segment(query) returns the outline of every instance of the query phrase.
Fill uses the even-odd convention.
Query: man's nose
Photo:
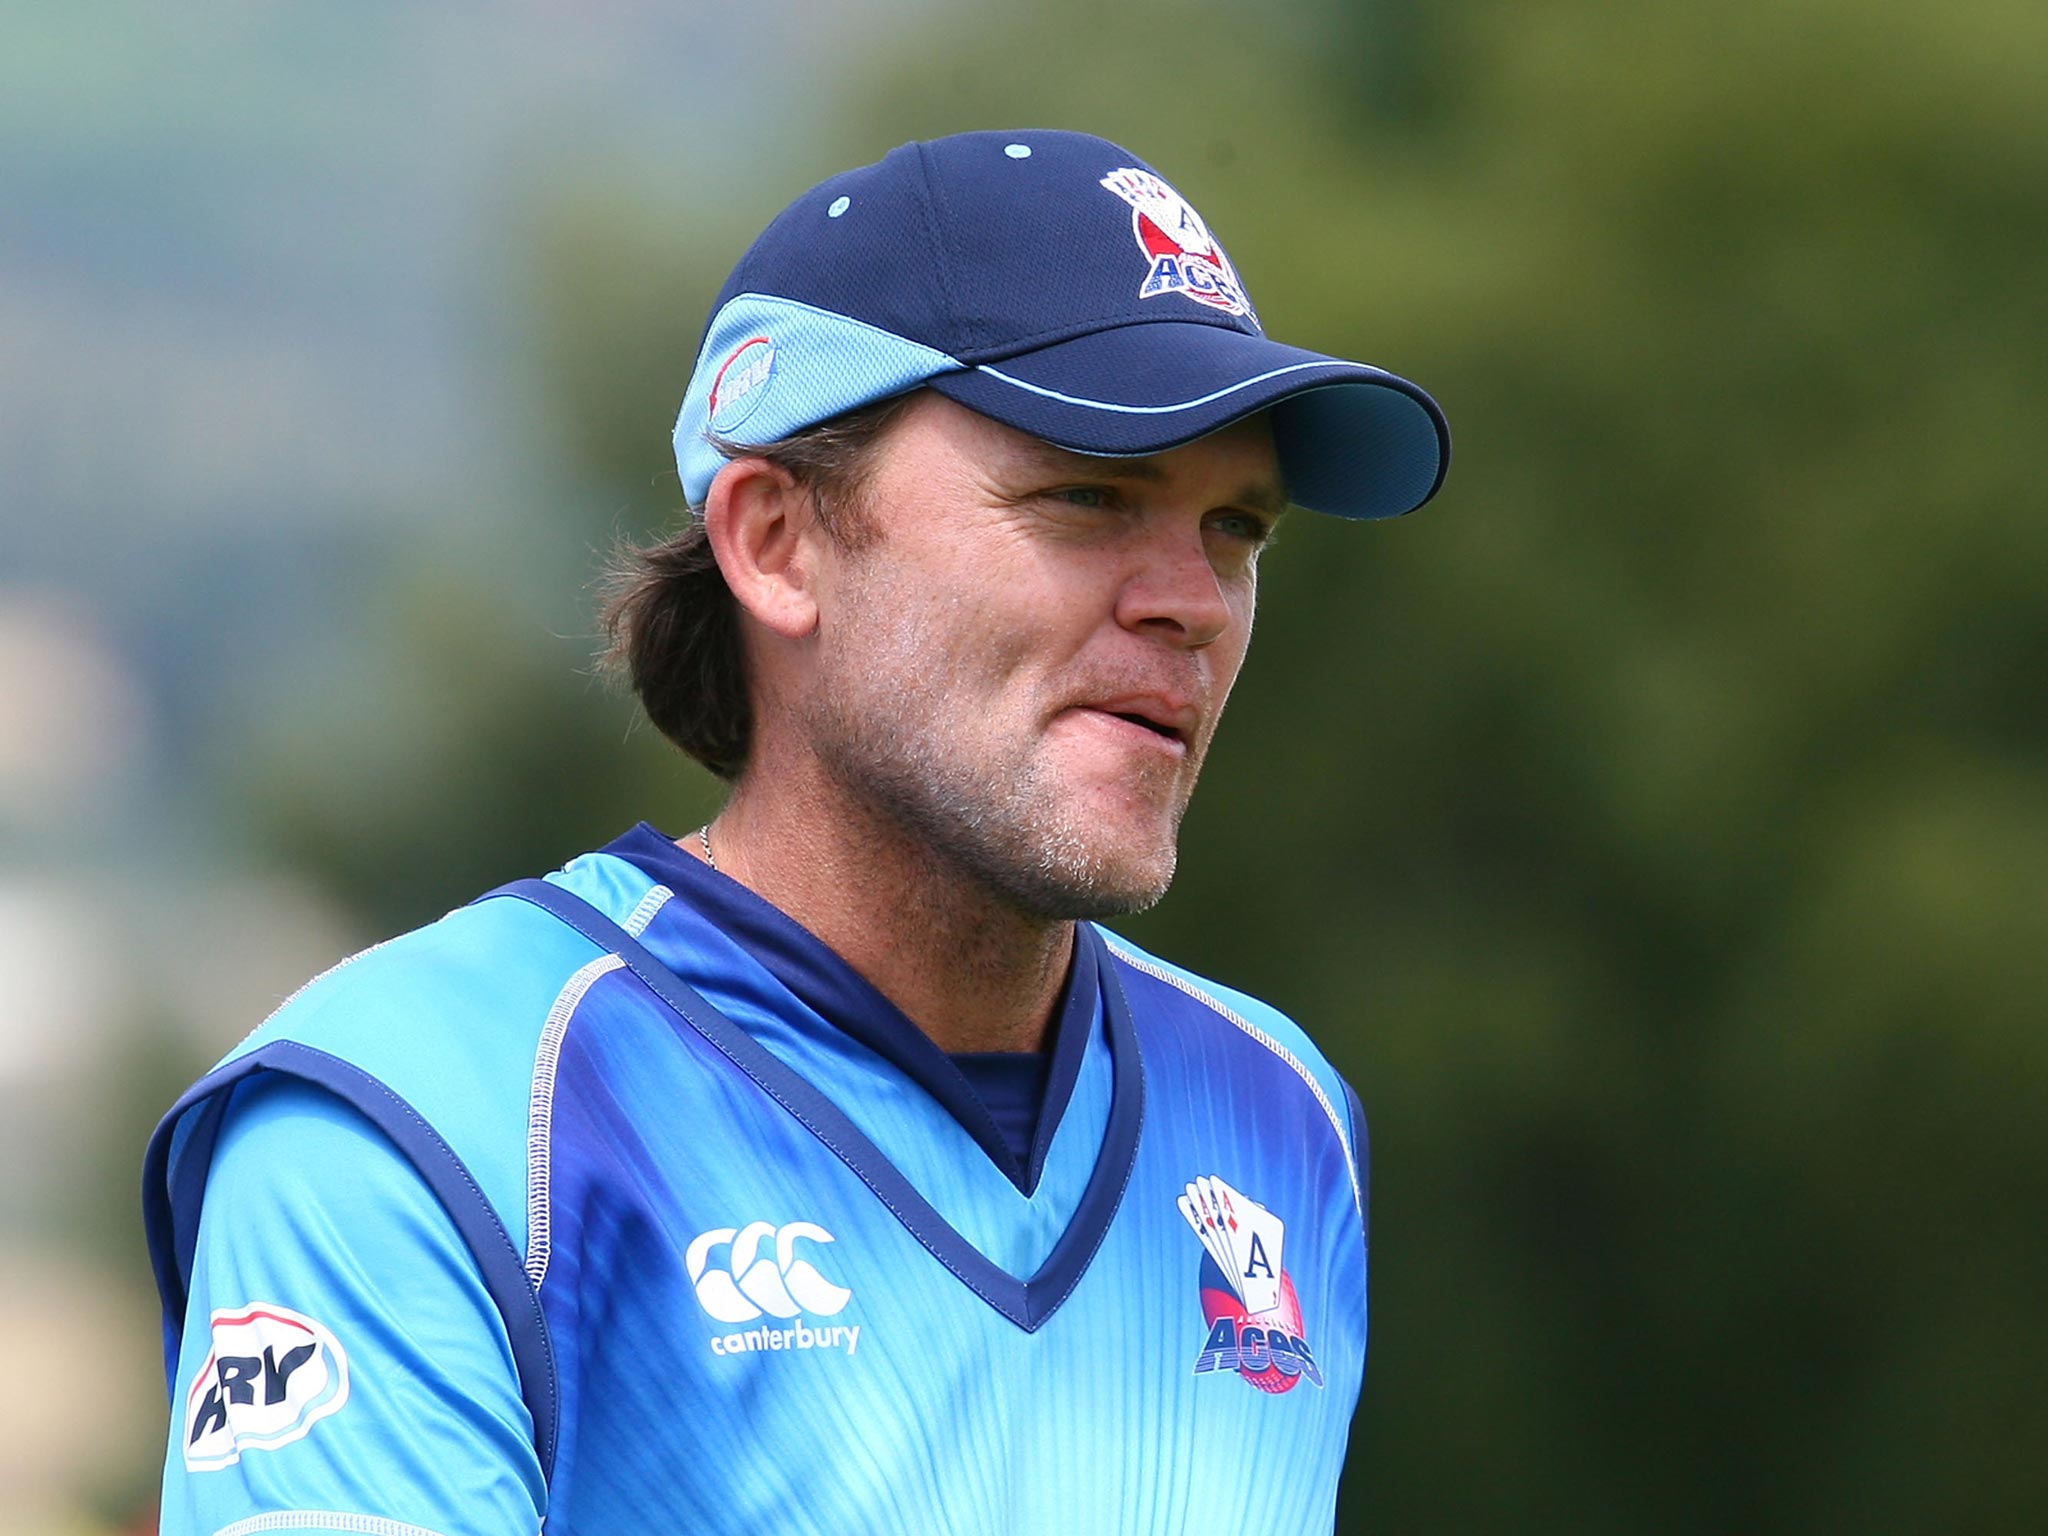
[[[1223,636],[1233,621],[1233,613],[1199,529],[1191,533],[1149,539],[1118,594],[1118,621],[1126,628],[1155,635],[1187,649],[1201,649]]]

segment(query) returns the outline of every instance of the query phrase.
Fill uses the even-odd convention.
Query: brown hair
[[[726,781],[739,777],[751,747],[753,708],[736,604],[713,555],[700,508],[693,508],[680,531],[649,546],[621,545],[599,582],[601,624],[607,644],[601,663],[611,676],[630,685],[655,728],[681,749]],[[762,457],[786,470],[807,489],[820,526],[842,547],[861,548],[876,536],[864,499],[877,445],[914,395],[902,395],[855,410],[766,445],[737,445],[714,437],[711,442],[727,457]]]

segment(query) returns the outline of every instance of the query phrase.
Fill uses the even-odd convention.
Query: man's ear
[[[711,483],[704,511],[707,536],[727,585],[743,609],[772,633],[792,640],[813,634],[819,618],[814,589],[815,544],[819,534],[810,495],[787,470],[760,457],[739,457],[722,466]]]

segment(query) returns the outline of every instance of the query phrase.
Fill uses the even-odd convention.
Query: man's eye
[[[1265,519],[1254,514],[1228,514],[1217,517],[1212,524],[1214,528],[1228,536],[1256,546],[1263,545],[1269,541],[1272,531],[1271,524]]]
[[[1107,507],[1111,501],[1111,492],[1104,486],[1076,486],[1063,488],[1052,493],[1054,499],[1078,506],[1092,508]]]

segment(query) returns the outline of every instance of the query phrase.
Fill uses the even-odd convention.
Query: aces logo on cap
[[[1210,1332],[1194,1364],[1194,1374],[1233,1370],[1261,1391],[1284,1394],[1304,1379],[1320,1389],[1324,1380],[1305,1337],[1299,1302],[1284,1263],[1284,1224],[1261,1204],[1246,1197],[1219,1177],[1202,1176],[1189,1183],[1175,1202],[1204,1249],[1200,1273],[1200,1300]]]
[[[1149,265],[1139,291],[1141,300],[1176,293],[1231,315],[1256,319],[1240,282],[1226,254],[1191,205],[1154,172],[1125,166],[1101,178],[1101,185],[1131,205],[1134,236]]]

